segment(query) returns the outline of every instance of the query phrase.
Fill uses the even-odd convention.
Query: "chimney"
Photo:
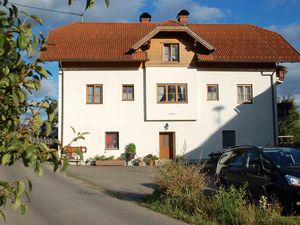
[[[178,21],[184,24],[187,24],[188,22],[188,18],[190,13],[186,10],[184,9],[180,11],[177,16]]]
[[[140,22],[143,23],[150,23],[151,19],[151,15],[149,13],[145,12],[141,14],[140,17]]]

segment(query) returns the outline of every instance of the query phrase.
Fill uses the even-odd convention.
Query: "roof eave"
[[[130,60],[114,59],[72,59],[54,58],[56,59],[52,58],[46,59],[41,58],[43,61],[48,62],[54,61],[69,62],[145,62],[149,60],[147,59],[141,59],[137,60],[137,59]]]
[[[210,51],[214,51],[215,49],[212,45],[198,35],[189,28],[185,26],[159,26],[155,28],[145,36],[133,45],[132,44],[131,49],[135,51],[136,50],[138,49],[144,44],[156,35],[157,33],[162,32],[185,32],[187,33],[194,38],[200,43],[204,46]]]
[[[299,63],[300,61],[300,60],[296,59],[297,60],[202,60],[198,59],[197,61],[202,63],[207,62],[217,62],[234,63],[243,63],[241,62],[248,63]]]

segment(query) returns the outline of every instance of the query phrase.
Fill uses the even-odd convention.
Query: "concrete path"
[[[79,179],[89,184],[98,186],[105,192],[112,195],[123,199],[135,201],[141,201],[147,194],[151,194],[154,189],[154,167],[117,166],[69,166],[66,172],[67,176]]]
[[[28,212],[22,217],[19,210],[13,211],[8,207],[5,211],[7,218],[7,222],[0,221],[0,224],[9,225],[100,225],[184,225],[185,223],[181,222],[139,206],[128,201],[124,201],[111,197],[105,193],[88,188],[84,185],[58,173],[53,174],[49,168],[45,168],[43,177],[39,178],[34,176],[31,170],[24,169],[22,165],[18,164],[9,168],[0,167],[0,178],[4,178],[15,179],[19,177],[29,177],[33,183],[33,192],[30,194],[31,200],[28,204]],[[128,176],[123,176],[121,173],[119,179],[120,185],[124,179],[129,181]],[[132,171],[132,174],[140,174],[138,173]],[[145,177],[145,183],[149,182]],[[141,187],[145,186],[141,183]],[[107,178],[104,175],[103,179]]]

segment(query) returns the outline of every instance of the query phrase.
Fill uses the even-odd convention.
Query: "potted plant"
[[[94,157],[94,163],[95,161],[94,165],[99,166],[123,166],[125,165],[125,161],[120,158],[115,159],[114,156],[106,157],[103,155],[98,156],[98,155]]]
[[[279,81],[283,81],[285,77],[285,75],[286,75],[288,71],[287,72],[287,67],[285,66],[278,66],[276,70],[276,75],[279,80]]]
[[[155,155],[149,154],[143,158],[144,161],[147,166],[151,166],[155,165],[155,163],[158,159],[159,158]]]
[[[134,160],[134,165],[137,166],[145,166],[145,164],[142,158],[140,157],[138,157],[138,158]]]
[[[127,145],[125,149],[125,156],[126,162],[130,161],[130,160],[134,159],[134,158],[136,154],[136,148],[135,144],[131,143]]]

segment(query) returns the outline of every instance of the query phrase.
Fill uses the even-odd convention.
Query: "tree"
[[[278,125],[279,131],[279,135],[282,136],[290,135],[294,136],[293,140],[295,145],[300,146],[300,125],[299,121],[300,119],[300,115],[298,111],[298,107],[294,98],[292,97],[284,97],[281,99],[279,99],[278,104],[279,118]]]
[[[42,164],[48,160],[52,161],[54,173],[58,169],[60,161],[58,150],[49,148],[45,143],[33,143],[33,137],[39,137],[42,125],[45,129],[45,135],[48,136],[51,132],[55,118],[55,113],[57,106],[57,102],[50,99],[46,99],[39,102],[29,102],[28,97],[35,91],[39,91],[42,79],[47,79],[50,73],[42,67],[42,61],[36,57],[36,53],[44,47],[44,40],[42,36],[33,32],[32,27],[32,21],[41,25],[43,24],[42,20],[38,17],[34,15],[30,15],[24,12],[19,12],[18,8],[13,5],[8,6],[8,1],[4,0],[0,2],[3,10],[0,10],[0,165],[5,166],[11,166],[18,161],[22,161],[25,167],[31,167],[39,177],[43,174]],[[11,209],[21,208],[22,215],[26,212],[26,205],[24,201],[24,197],[29,198],[28,192],[33,188],[29,179],[23,178],[13,181],[8,181],[0,180],[0,214],[5,218],[2,209],[7,205],[7,200],[11,200]],[[72,127],[75,136],[71,142],[82,139],[87,132],[77,134]],[[87,0],[86,9],[93,7],[95,0]],[[42,110],[46,113],[47,119],[42,123],[41,114]],[[65,169],[67,165],[66,158],[61,170]],[[68,3],[72,4],[75,0],[69,0]],[[21,13],[24,19],[21,20],[19,15]],[[108,7],[109,1],[105,0]]]

